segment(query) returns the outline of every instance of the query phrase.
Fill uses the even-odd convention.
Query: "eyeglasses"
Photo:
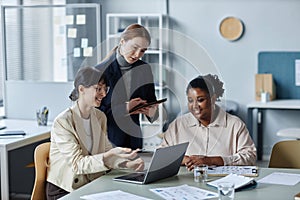
[[[97,86],[93,88],[95,89],[97,93],[105,92],[107,94],[109,91],[110,87],[107,86],[103,87],[102,87]]]

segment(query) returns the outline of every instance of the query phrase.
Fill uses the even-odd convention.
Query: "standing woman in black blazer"
[[[107,116],[108,139],[116,146],[133,148],[134,149],[143,147],[143,137],[140,126],[139,117],[140,114],[144,114],[151,123],[158,118],[158,112],[157,105],[140,109],[129,114],[130,109],[139,104],[143,104],[147,102],[151,102],[156,100],[155,89],[152,71],[150,65],[140,59],[144,54],[149,46],[151,41],[150,35],[146,28],[138,24],[131,24],[122,32],[119,45],[112,49],[108,56],[99,64],[95,67],[106,71],[105,72],[108,82],[111,89],[107,95],[103,100],[100,108]]]

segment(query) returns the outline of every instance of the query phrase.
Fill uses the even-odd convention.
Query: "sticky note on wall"
[[[68,25],[73,25],[74,23],[74,16],[72,15],[67,15],[65,18],[65,23]]]
[[[88,46],[88,38],[82,38],[81,41],[81,48],[87,48]]]
[[[86,16],[84,15],[76,15],[76,24],[81,25],[87,24],[86,23]]]
[[[73,55],[75,57],[80,57],[80,48],[74,48]]]
[[[75,28],[68,28],[68,33],[67,37],[70,38],[76,38],[77,36],[77,29]]]
[[[88,48],[84,48],[83,51],[83,56],[86,57],[92,57],[93,55],[93,48],[91,47],[86,47]]]

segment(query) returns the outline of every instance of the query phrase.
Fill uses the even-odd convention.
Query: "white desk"
[[[258,160],[262,160],[263,150],[263,118],[264,110],[270,109],[275,110],[275,109],[288,110],[300,110],[300,100],[292,99],[288,100],[276,100],[270,101],[266,103],[263,103],[259,101],[254,102],[247,105],[248,111],[247,110],[248,116],[248,128],[251,135],[253,136],[253,129],[254,131],[253,124],[253,110],[257,110],[257,123],[256,121],[257,127],[257,136],[256,134],[257,142],[256,140],[257,148],[257,156]]]
[[[85,195],[109,191],[120,190],[134,194],[152,199],[162,199],[157,195],[153,193],[148,189],[152,188],[163,187],[177,186],[181,185],[186,184],[215,192],[217,192],[217,189],[206,185],[206,184],[194,182],[193,177],[193,173],[186,170],[185,167],[181,167],[179,174],[177,176],[158,181],[157,182],[145,185],[140,185],[128,183],[117,182],[112,180],[112,178],[125,173],[115,170],[114,170],[108,174],[103,176],[84,186],[61,198],[61,200],[79,200],[81,195]],[[294,186],[289,186],[269,184],[258,184],[257,188],[250,190],[240,191],[235,193],[235,199],[252,200],[258,200],[273,199],[280,200],[295,199],[292,197],[300,191],[300,182]],[[259,179],[273,172],[278,172],[295,173],[300,174],[300,169],[282,169],[261,168],[259,171],[259,176],[254,179]],[[216,179],[218,177],[209,177],[212,179]]]
[[[8,156],[8,151],[9,151],[37,142],[50,138],[50,131],[51,127],[50,125],[46,126],[38,126],[36,120],[26,120],[8,119],[0,120],[0,124],[6,126],[7,128],[3,130],[21,130],[25,131],[26,135],[22,137],[2,138],[0,136],[0,154],[1,180],[1,199],[5,200],[9,200],[9,179]]]

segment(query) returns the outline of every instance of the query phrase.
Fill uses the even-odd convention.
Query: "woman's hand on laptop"
[[[143,159],[142,159],[138,156],[138,152],[142,150],[139,149],[133,150],[130,149],[130,152],[126,147],[127,153],[123,154],[122,157],[130,160],[126,162],[125,163],[125,167],[127,168],[134,169],[136,171],[140,171],[144,170],[144,163]]]
[[[131,159],[136,159],[134,158],[138,157],[138,151],[139,153],[140,149],[133,150],[129,148],[116,147],[112,149],[111,149],[108,151],[104,153],[104,158],[107,158],[115,156],[118,157],[133,160]]]
[[[144,162],[142,158],[138,158],[130,161],[127,161],[125,167],[126,165],[126,168],[134,169],[136,171],[143,171],[144,169]]]
[[[144,162],[140,157],[139,159],[138,152],[141,150],[139,149],[133,150],[129,148],[116,147],[104,153],[103,158],[104,162],[108,167],[113,168],[112,166],[115,164],[112,164],[118,160],[119,159],[121,159],[126,160],[118,165],[120,166],[118,167],[124,168],[128,168],[133,169],[137,171],[142,171],[144,168]]]

